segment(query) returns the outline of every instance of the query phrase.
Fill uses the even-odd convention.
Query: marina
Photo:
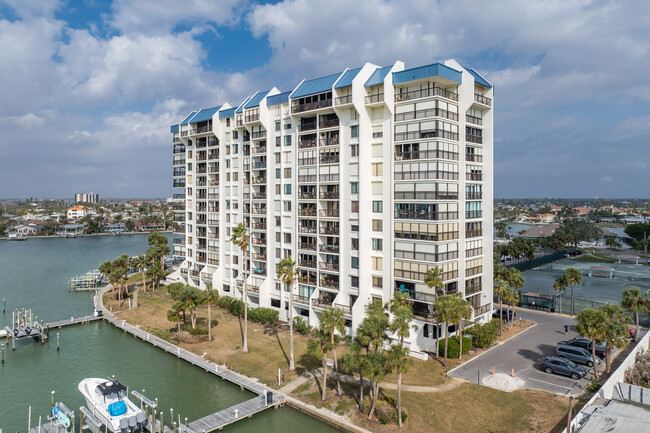
[[[99,270],[95,269],[82,275],[78,275],[71,278],[69,282],[69,290],[71,291],[92,290],[90,291],[96,290],[101,287],[107,284],[108,280]]]

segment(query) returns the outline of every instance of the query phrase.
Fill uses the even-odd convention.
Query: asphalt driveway
[[[510,374],[513,369],[515,376],[524,381],[524,388],[537,389],[557,394],[578,396],[588,384],[591,373],[586,378],[576,381],[564,376],[553,374],[548,374],[540,370],[540,365],[545,356],[553,355],[556,345],[559,341],[573,338],[578,335],[575,331],[575,320],[570,317],[529,310],[517,310],[518,318],[535,321],[537,325],[523,332],[472,360],[451,371],[450,376],[467,380],[474,383],[490,374],[493,367],[496,373],[505,373]],[[569,326],[568,337],[564,333],[564,324]],[[586,368],[589,372],[593,373],[593,369]],[[605,368],[603,362],[600,368]]]

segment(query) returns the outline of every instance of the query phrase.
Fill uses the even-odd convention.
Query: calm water
[[[32,405],[32,427],[36,424],[40,414],[44,419],[49,408],[50,392],[55,389],[57,398],[65,403],[78,414],[78,407],[84,403],[76,385],[84,377],[108,377],[113,375],[132,389],[144,390],[149,398],[157,397],[168,421],[170,407],[175,413],[192,420],[248,399],[254,395],[215,377],[102,322],[59,329],[62,350],[56,352],[55,331],[51,332],[52,342],[43,345],[25,341],[17,343],[15,352],[7,351],[5,364],[0,367],[0,427],[6,432],[27,432],[28,407]],[[0,313],[0,325],[11,323],[10,309],[27,307],[46,321],[92,313],[92,296],[87,293],[68,293],[67,283],[70,276],[95,268],[103,261],[112,259],[123,253],[131,255],[143,253],[147,248],[145,235],[115,237],[90,237],[71,239],[30,239],[24,242],[0,241],[0,299],[7,298],[7,314]],[[258,432],[279,433],[293,432],[327,433],[339,430],[287,407],[276,410],[269,410],[223,430],[229,432]]]

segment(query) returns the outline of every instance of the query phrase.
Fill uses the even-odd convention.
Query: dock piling
[[[2,344],[1,347],[1,363],[4,364],[5,360],[5,344]]]
[[[58,331],[56,335],[57,339],[57,353],[60,349],[59,333]]]

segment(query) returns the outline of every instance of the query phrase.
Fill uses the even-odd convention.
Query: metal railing
[[[316,193],[314,192],[299,192],[298,197],[300,199],[308,200],[315,199],[316,197]]]
[[[339,217],[339,209],[327,209],[325,210],[321,210],[319,211],[319,215],[322,217]]]
[[[254,139],[265,138],[266,136],[266,131],[255,131],[251,133],[251,138]]]
[[[481,118],[467,114],[466,115],[466,122],[471,123],[478,125],[482,125],[482,118]]]
[[[321,192],[320,195],[320,199],[339,199],[339,195],[340,195],[338,191],[330,191],[326,192]]]
[[[350,95],[345,95],[347,96],[337,97],[335,100],[335,105],[340,106],[338,105],[343,105],[348,104],[352,102],[352,96]]]
[[[473,181],[482,181],[483,177],[482,178],[482,173],[466,173],[466,180]]]
[[[481,163],[483,160],[482,155],[478,154],[470,153],[466,153],[465,158],[466,161],[473,162],[477,162]]]
[[[483,137],[478,135],[466,134],[466,141],[474,143],[481,144],[483,143]]]
[[[409,160],[428,159],[441,159],[458,160],[459,156],[458,152],[451,152],[442,150],[434,149],[430,149],[428,150],[419,150],[407,152],[395,152],[394,155],[395,161]]]
[[[299,226],[298,228],[298,232],[304,234],[316,234],[317,231],[315,226]]]
[[[312,251],[316,251],[316,244],[314,243],[299,243],[299,249]]]
[[[478,93],[475,93],[474,96],[474,100],[479,103],[489,106],[491,106],[491,102],[492,102],[490,98],[486,97],[485,96]]]
[[[293,105],[292,108],[292,113],[298,113],[318,109],[330,107],[332,106],[332,98],[328,99],[317,101],[305,104]]]
[[[301,216],[316,216],[316,209],[314,208],[303,208],[298,210],[298,215]]]
[[[339,125],[339,120],[337,119],[329,119],[331,120],[327,120],[319,122],[320,124],[320,128],[329,128],[338,127]]]
[[[316,145],[316,139],[314,138],[310,139],[307,139],[299,140],[298,145],[298,147],[302,149],[315,147]]]
[[[213,131],[212,130],[212,125],[205,125],[207,126],[203,126],[191,129],[190,133],[191,135],[204,133]]]
[[[301,123],[298,127],[298,131],[301,132],[316,130],[317,126],[317,122],[315,121],[311,121],[313,122],[309,122]]]
[[[416,211],[396,210],[393,216],[397,219],[410,219],[433,220],[451,220],[458,219],[458,212],[438,212],[420,211]]]
[[[320,251],[322,252],[335,254],[339,254],[339,245],[331,245],[321,244],[320,247]]]
[[[370,104],[382,102],[384,101],[384,94],[382,93],[378,93],[380,94],[375,94],[366,96],[365,99],[365,104]]]
[[[407,92],[395,93],[395,102],[399,102],[428,97],[439,96],[456,101],[458,101],[458,93],[436,86],[429,88]]]
[[[327,279],[321,279],[319,286],[334,289],[339,289],[339,282],[335,280]]]
[[[455,141],[459,141],[459,134],[454,132],[444,130],[436,129],[432,129],[430,130],[422,130],[418,131],[406,132],[395,133],[394,138],[395,141],[413,140],[433,138],[440,138],[447,139]]]
[[[316,261],[314,261],[299,259],[299,261],[298,265],[302,267],[315,268],[316,268]],[[315,284],[315,279],[314,277],[314,282],[311,284]]]
[[[435,117],[443,117],[454,121],[458,121],[458,114],[450,111],[438,108],[432,108],[428,109],[418,110],[408,112],[398,113],[394,114],[394,118],[396,122],[418,119],[422,118]]]
[[[339,270],[339,264],[337,263],[320,263],[319,266],[320,269],[338,272]]]
[[[404,180],[427,179],[439,179],[454,180],[458,180],[459,176],[459,172],[455,172],[432,170],[414,170],[412,171],[396,171],[394,175],[396,180]]]
[[[435,191],[421,191],[417,192],[411,191],[406,191],[402,192],[396,191],[394,193],[394,199],[399,200],[458,200],[459,196],[457,192]]]
[[[339,143],[339,138],[337,135],[336,137],[324,138],[319,140],[319,146],[327,146],[338,145]]]

